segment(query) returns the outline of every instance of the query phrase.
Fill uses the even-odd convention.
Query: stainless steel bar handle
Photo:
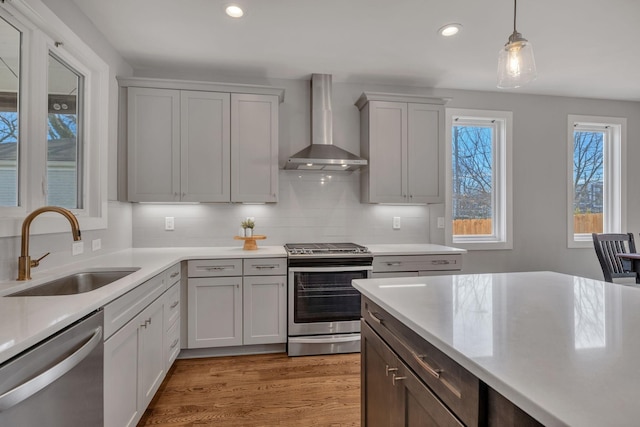
[[[425,356],[419,355],[413,352],[411,352],[411,353],[413,357],[419,365],[435,378],[439,379],[440,377],[441,370],[431,367],[428,363],[423,360]]]
[[[432,263],[430,264],[435,265],[447,265],[451,263],[450,261],[446,260],[434,260],[430,262]]]
[[[170,278],[174,278],[178,276],[181,273],[177,272],[175,272],[171,274],[170,277]]]
[[[5,411],[28,398],[46,387],[71,370],[86,358],[102,340],[102,327],[98,327],[93,332],[93,334],[82,347],[65,359],[46,371],[16,387],[0,395],[0,412]]]
[[[394,372],[398,371],[398,368],[392,368],[388,366],[390,365],[385,365],[385,372],[386,376],[388,376],[390,372]]]
[[[381,325],[382,325],[382,323],[383,319],[379,319],[375,314],[368,310],[367,311],[367,312],[371,318],[373,320],[377,323]]]
[[[210,271],[220,271],[234,268],[234,266],[232,265],[227,265],[223,266],[219,266],[207,267],[203,267],[205,270]]]
[[[276,265],[255,265],[254,268],[259,269],[274,269],[278,266]]]
[[[404,380],[408,378],[405,376],[396,376],[396,374],[393,374],[392,377],[392,383],[395,387],[396,383],[396,381]]]
[[[386,262],[387,266],[401,266],[402,264],[402,262]]]
[[[176,338],[172,343],[170,346],[170,350],[171,349],[175,348],[179,341],[179,338]]]
[[[172,309],[176,307],[179,303],[178,299],[177,301],[173,302],[170,306],[170,309]]]

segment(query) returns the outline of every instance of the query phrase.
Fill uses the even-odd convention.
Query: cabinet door
[[[370,121],[369,138],[369,203],[407,203],[407,142],[408,138],[407,131],[407,103],[372,101],[369,106]]]
[[[104,348],[104,415],[105,427],[112,427],[135,426],[141,415],[140,409],[142,406],[139,401],[138,384],[139,336],[140,332],[138,323],[134,319],[105,341]]]
[[[193,91],[181,91],[181,200],[189,202],[230,202],[230,94],[226,93]]]
[[[280,343],[286,342],[286,317],[287,311],[286,302],[286,276],[255,276],[243,278],[243,308],[244,312],[243,325],[243,341],[244,345],[257,344]]]
[[[278,182],[278,96],[269,95],[231,94],[231,202],[277,202]]]
[[[242,345],[242,277],[222,277],[220,278],[189,278],[188,283],[188,348],[200,348]]]
[[[422,383],[402,361],[368,325],[363,320],[361,329],[362,333],[362,364],[361,368],[362,376],[362,411],[363,425],[369,427],[374,426],[431,427],[462,427],[463,425],[430,390],[427,386]]]
[[[179,200],[180,183],[180,92],[175,90],[130,87],[128,93],[128,200],[139,202],[170,202]]]
[[[441,129],[444,129],[443,116],[443,107],[439,105],[423,104],[408,104],[408,128],[407,169],[408,191],[409,203],[433,203],[442,201],[444,185],[442,169],[444,165],[443,145],[444,141]]]
[[[160,386],[165,374],[164,341],[165,331],[163,323],[164,316],[163,305],[164,298],[160,298],[146,308],[137,318],[140,330],[140,342],[139,383],[139,391],[140,395],[139,400],[142,405],[139,411],[143,412]]]

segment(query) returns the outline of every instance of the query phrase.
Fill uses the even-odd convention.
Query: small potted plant
[[[244,237],[252,237],[253,235],[253,228],[255,227],[255,223],[252,219],[248,218],[240,223],[244,233]]]

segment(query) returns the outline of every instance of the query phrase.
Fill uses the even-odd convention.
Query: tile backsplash
[[[343,172],[331,173],[287,171],[281,170],[279,174],[279,201],[275,204],[133,204],[133,247],[169,247],[234,246],[243,244],[235,239],[242,219],[254,216],[256,224],[254,233],[268,236],[258,245],[279,245],[289,242],[330,242],[351,241],[362,244],[387,243],[429,243],[429,207],[424,205],[408,206],[360,204],[360,179],[359,172],[347,174]],[[174,217],[174,231],[165,230],[165,217]],[[401,217],[401,228],[395,231],[392,226],[393,217]]]

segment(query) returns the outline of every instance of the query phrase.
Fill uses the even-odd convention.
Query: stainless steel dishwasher
[[[0,427],[16,426],[80,427],[103,426],[103,310],[91,314],[13,358],[0,365]]]

